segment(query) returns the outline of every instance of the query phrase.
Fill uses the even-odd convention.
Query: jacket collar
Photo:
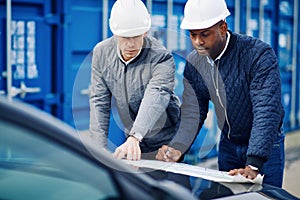
[[[235,44],[237,40],[237,35],[232,32],[233,31],[228,30],[228,31],[230,35],[230,40],[227,48],[222,57],[224,57],[230,53],[234,48]]]

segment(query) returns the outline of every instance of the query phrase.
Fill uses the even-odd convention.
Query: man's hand
[[[168,145],[164,145],[160,148],[159,148],[158,152],[155,158],[158,160],[169,162],[177,162],[180,158],[182,154],[180,151],[175,149],[171,147],[166,146]]]
[[[233,175],[231,176],[235,175],[240,174],[246,178],[251,179],[252,179],[252,180],[256,178],[259,173],[260,172],[256,170],[252,170],[249,166],[244,167],[246,168],[234,169],[229,171],[229,175]]]
[[[126,157],[127,160],[140,160],[141,158],[141,151],[139,145],[139,140],[132,136],[129,136],[125,142],[116,149],[113,155],[115,157],[118,159],[121,159]]]

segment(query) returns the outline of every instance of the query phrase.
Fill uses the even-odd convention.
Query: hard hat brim
[[[209,19],[211,20],[206,20],[202,22],[201,21],[193,22],[189,21],[185,18],[183,18],[183,19],[180,26],[181,29],[192,30],[206,29],[211,27],[218,23],[219,21],[224,20],[230,15],[230,12],[228,11],[222,15],[219,16],[215,18]]]
[[[144,34],[145,33],[148,31],[149,31],[150,27],[141,27],[143,28],[139,28],[127,30],[113,30],[113,29],[111,30],[113,34],[121,37],[133,37]]]

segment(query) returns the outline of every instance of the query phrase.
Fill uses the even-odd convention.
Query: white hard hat
[[[194,30],[199,29],[203,29],[208,28],[214,25],[220,21],[225,19],[226,17],[230,15],[230,13],[226,5],[225,0],[188,0],[186,3],[184,10],[184,17],[181,23],[180,28],[183,29]]]
[[[109,22],[110,28],[114,35],[115,35],[123,37],[132,37],[137,36],[143,34],[149,30],[151,25],[151,19],[146,7],[144,4],[141,0],[117,0],[114,4],[112,8]]]

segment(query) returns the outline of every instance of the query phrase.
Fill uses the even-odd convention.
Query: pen
[[[163,158],[167,159],[171,151],[169,148],[168,148],[165,153],[165,157]]]

